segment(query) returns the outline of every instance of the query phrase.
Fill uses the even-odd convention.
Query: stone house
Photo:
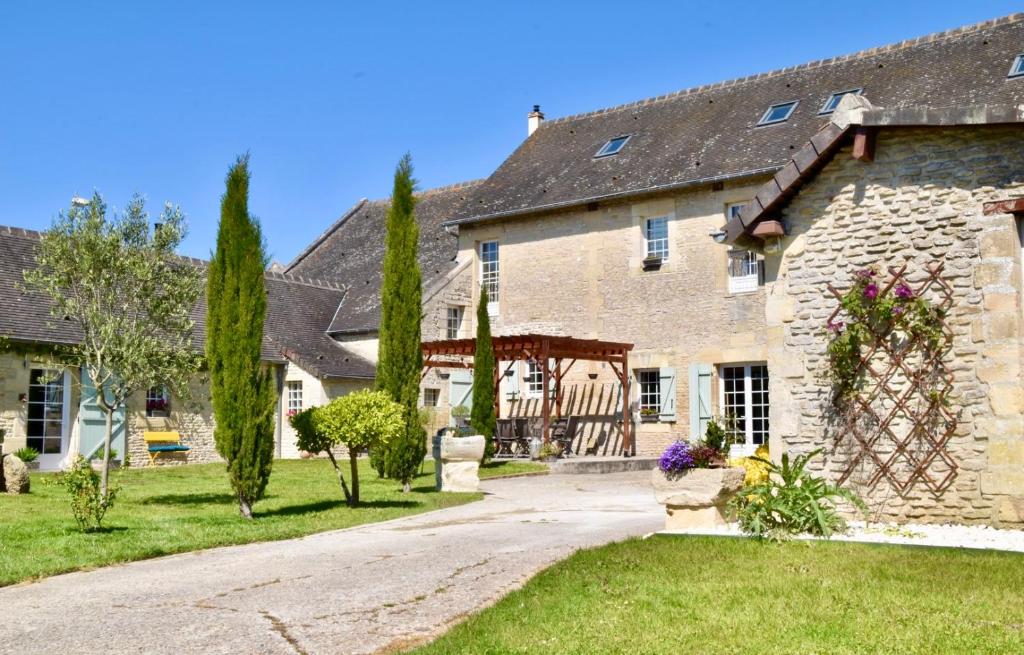
[[[772,409],[770,450],[775,453],[824,449],[823,469],[833,478],[855,486],[879,517],[901,520],[977,522],[1009,526],[1024,524],[1024,386],[1021,374],[1024,340],[1022,328],[1022,220],[1024,216],[1024,110],[1022,105],[887,109],[844,100],[832,121],[794,154],[790,163],[756,194],[756,200],[723,227],[727,242],[766,253],[765,329]],[[903,296],[947,306],[937,367],[919,354],[905,329],[885,336],[881,349],[865,345],[864,387],[847,415],[835,401],[827,345],[851,318],[849,312],[835,313],[839,302],[828,286],[845,291],[855,286],[858,272],[873,269],[877,292],[902,269]]]
[[[38,294],[22,292],[23,271],[35,266],[35,251],[39,233],[11,227],[0,227],[0,333],[4,338],[4,350],[0,354],[0,427],[5,433],[3,448],[8,454],[28,445],[39,452],[42,470],[58,469],[78,452],[88,457],[103,447],[104,419],[95,402],[95,392],[79,369],[53,370],[45,354],[50,345],[74,343],[82,337],[73,323],[53,320],[48,299]],[[375,368],[357,352],[327,337],[326,330],[346,294],[346,287],[332,282],[268,272],[266,276],[268,303],[262,358],[275,372],[280,393],[275,434],[279,456],[298,456],[286,419],[290,409],[372,384]],[[161,456],[160,464],[209,462],[218,460],[213,439],[213,421],[208,384],[197,378],[189,402],[170,397],[165,389],[153,389],[132,399],[129,407],[116,418],[114,448],[122,461],[127,453],[135,466],[147,461],[143,432],[177,430],[191,450],[173,457]],[[204,348],[205,301],[193,311],[195,347]]]

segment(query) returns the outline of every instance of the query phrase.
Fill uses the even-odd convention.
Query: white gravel
[[[832,536],[832,541],[842,541],[964,548],[1024,552],[1024,530],[1011,530],[997,529],[986,526],[970,526],[950,524],[937,525],[929,524],[865,524],[861,522],[850,522],[850,533],[843,535],[837,534]],[[723,528],[700,530],[666,530],[658,534],[681,534],[743,537],[736,523]],[[821,539],[810,535],[801,535],[795,538],[810,540]]]

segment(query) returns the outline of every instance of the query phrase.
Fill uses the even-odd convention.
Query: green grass
[[[544,473],[548,472],[548,466],[545,464],[521,460],[492,460],[480,468],[478,476],[482,479],[501,477],[508,477]]]
[[[449,653],[499,654],[532,653],[586,654],[735,653],[783,654],[798,653],[1021,653],[1024,648],[1024,554],[826,542],[770,544],[730,538],[656,536],[646,540],[634,540],[582,552],[544,571],[523,588],[414,653],[422,655]]]
[[[402,494],[399,483],[379,479],[362,460],[360,471],[362,505],[355,509],[347,508],[328,460],[276,460],[264,500],[255,505],[256,521],[241,520],[222,464],[127,470],[117,474],[122,490],[112,511],[108,514],[103,532],[88,534],[80,532],[73,521],[64,488],[51,484],[54,474],[33,474],[31,494],[20,496],[0,495],[0,585],[58,573],[224,545],[283,539],[389,519],[478,500],[482,494],[444,494],[434,492],[432,463],[428,462],[409,494]],[[348,480],[348,462],[342,462]]]

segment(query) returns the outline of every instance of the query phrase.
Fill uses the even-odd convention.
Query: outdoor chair
[[[562,456],[571,456],[574,454],[572,449],[579,423],[579,416],[575,415],[556,421],[557,426],[553,425],[552,432],[552,440],[560,446],[562,451]]]
[[[511,419],[498,419],[496,423],[496,436],[497,448],[495,454],[495,458],[504,457],[514,457],[518,445],[518,441],[515,432],[515,425]]]

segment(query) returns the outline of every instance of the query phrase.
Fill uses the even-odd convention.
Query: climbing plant
[[[920,482],[936,493],[946,488],[956,476],[958,466],[946,449],[958,423],[949,403],[954,379],[946,363],[953,337],[945,322],[953,303],[953,289],[942,279],[942,263],[928,266],[915,284],[907,275],[907,265],[881,275],[878,269],[869,268],[856,271],[852,287],[841,292],[830,284],[827,288],[839,303],[827,320],[829,373],[834,393],[832,402],[840,421],[839,438],[853,444],[853,453],[839,481],[840,485],[860,467],[868,467],[867,486],[874,486],[884,478],[901,494]]]

